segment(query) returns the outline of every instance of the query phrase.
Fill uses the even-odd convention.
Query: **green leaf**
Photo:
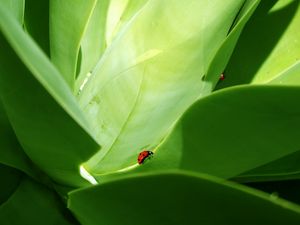
[[[39,45],[48,56],[50,56],[49,32],[49,0],[38,1],[34,0],[26,0],[25,11],[25,19],[24,24],[26,30],[31,36]]]
[[[300,24],[300,9],[299,1],[287,0],[279,1],[262,1],[251,19],[247,24],[238,42],[232,57],[225,71],[226,79],[219,84],[219,88],[240,84],[248,83],[257,84],[277,84],[300,85],[299,75],[298,77],[300,54],[300,32],[299,28]],[[286,78],[285,73],[290,70],[294,70],[295,73]]]
[[[0,163],[4,164],[5,165],[22,171],[33,178],[36,178],[36,172],[35,172],[31,163],[29,159],[22,149],[11,127],[7,117],[4,111],[3,106],[0,98]]]
[[[43,186],[39,184],[34,182],[27,178],[23,178],[19,186],[12,196],[3,204],[0,207],[0,224],[7,225],[21,225],[19,224],[28,225],[38,224],[51,225],[57,224],[62,225],[66,225],[73,224],[66,217],[67,213],[59,199],[54,193]]]
[[[23,24],[24,20],[24,14],[25,0],[1,0],[1,4],[3,4],[11,15],[13,15],[17,20],[20,24]]]
[[[281,199],[247,187],[224,181],[205,175],[196,175],[180,172],[175,173],[153,174],[141,176],[137,176],[106,183],[89,188],[81,189],[71,192],[68,206],[82,224],[89,225],[101,224],[120,225],[118,224],[127,225],[137,224],[144,225],[161,225],[170,224],[174,225],[207,224],[221,225],[228,224],[243,224],[247,225],[260,224],[299,224],[300,220],[300,207],[294,204]]]
[[[298,40],[300,39],[300,30],[298,29],[300,25],[300,8],[299,1],[285,0],[286,1],[281,1],[274,5],[268,14],[272,19],[273,24],[277,24],[277,26],[273,26],[276,32],[281,28],[284,32],[278,37],[276,45],[272,45],[272,51],[264,61],[257,71],[254,78],[251,83],[267,83],[271,81],[280,73],[294,64],[300,60],[300,44]],[[267,28],[262,25],[260,27],[256,27],[256,34],[262,30]],[[266,31],[260,34],[263,38]],[[268,35],[272,32],[269,28]],[[276,17],[277,21],[274,21]],[[285,25],[287,27],[282,27]],[[298,85],[300,84],[298,80]],[[268,40],[267,38],[264,40]]]
[[[278,196],[287,200],[291,201],[295,203],[300,204],[300,195],[299,191],[300,185],[300,180],[298,179],[299,180],[295,180],[275,181],[258,182],[252,183],[247,183],[247,186],[249,186],[269,193],[275,197]]]
[[[170,2],[154,0],[145,4],[119,32],[92,74],[87,83],[79,94],[78,98],[82,108],[94,125],[93,129],[103,148],[91,159],[85,165],[86,169],[94,175],[99,176],[104,173],[119,170],[135,164],[138,153],[145,148],[154,149],[171,130],[175,122],[190,105],[198,98],[212,91],[204,87],[210,84],[210,80],[203,81],[202,78],[216,52],[225,39],[237,13],[244,1],[236,1],[224,2],[219,0],[209,1],[189,1],[188,3],[174,0]]]
[[[111,0],[109,5],[107,19],[105,36],[107,45],[108,46],[112,43],[114,39],[119,33],[122,29],[135,16],[139,14],[140,10],[146,5],[149,0]]]
[[[79,174],[79,167],[82,162],[87,160],[94,152],[100,148],[90,131],[88,123],[85,118],[69,88],[61,76],[49,60],[26,33],[22,29],[17,23],[11,15],[6,12],[6,8],[0,2],[0,29],[18,55],[16,55],[4,38],[0,35],[0,42],[3,49],[0,53],[0,61],[2,62],[0,68],[0,85],[1,97],[10,121],[21,144],[27,154],[33,162],[56,181],[67,185],[76,186],[85,184],[84,180]]]
[[[230,58],[235,47],[239,37],[245,25],[248,21],[251,16],[254,12],[260,2],[256,0],[247,0],[244,4],[236,18],[231,30],[227,37],[222,44],[211,63],[207,72],[206,79],[212,80],[210,89],[213,89],[219,81],[220,74],[222,74]]]
[[[299,128],[300,124],[300,107],[298,103],[300,96],[300,87],[270,86],[236,86],[238,87],[224,89],[200,100],[190,108],[181,121],[183,140],[183,152],[181,168],[188,170],[198,171],[226,178],[230,178],[240,174],[291,154],[299,150],[300,146],[299,140],[300,132]]]
[[[78,55],[81,41],[84,33],[87,28],[89,20],[92,16],[94,9],[96,8],[97,0],[67,0],[63,1],[57,0],[50,0],[50,45],[51,59],[61,73],[64,78],[73,91],[75,79],[77,64]]]
[[[220,83],[219,88],[242,83],[264,83],[273,85],[276,84],[294,86],[299,86],[300,82],[299,78],[300,68],[299,58],[300,54],[298,41],[300,34],[298,29],[300,21],[299,1],[293,1],[285,0],[276,2],[267,1],[263,1],[256,11],[246,27],[239,41],[232,58],[226,70],[226,79]],[[295,161],[298,152],[296,152],[274,161],[239,175],[234,179],[241,182],[292,179],[297,179],[299,176],[299,167]],[[258,31],[260,35],[257,35]]]
[[[242,182],[252,182],[271,181],[286,180],[295,179],[299,179],[300,177],[300,168],[299,164],[300,158],[300,152],[299,150],[295,152],[272,162],[261,166],[252,170],[246,172],[235,177],[234,178],[235,181]]]
[[[268,82],[271,84],[275,84],[292,85],[299,85],[300,83],[300,75],[299,77],[300,71],[300,62],[298,59],[298,61],[294,63],[291,67],[287,68],[271,80]]]
[[[89,19],[86,29],[81,41],[81,46],[80,50],[77,64],[77,68],[80,68],[79,74],[75,84],[75,94],[79,91],[80,87],[89,74],[94,68],[96,64],[100,59],[107,45],[105,38],[106,24],[107,11],[108,7],[110,1],[106,0],[102,1],[97,1],[95,8],[93,10],[92,14]]]
[[[4,165],[0,163],[0,178],[2,182],[1,181],[0,190],[0,205],[6,201],[11,195],[19,185],[19,184],[21,177],[21,173],[18,171],[10,167]]]
[[[252,182],[271,181],[295,179],[299,179],[300,177],[299,158],[300,160],[300,151],[298,151],[292,154],[291,154],[267,164],[246,172],[234,178],[235,181],[242,182]]]
[[[151,160],[144,163],[142,165],[136,164],[131,167],[115,172],[105,174],[101,175],[100,183],[118,179],[128,175],[137,174],[148,172],[154,172],[158,173],[160,172],[164,172],[180,168],[182,155],[182,129],[179,123],[176,127],[176,129],[171,132],[156,149],[152,150],[154,154]],[[159,149],[159,151],[156,150]],[[137,156],[136,159],[137,162]],[[143,149],[146,150],[148,149]]]
[[[99,61],[105,49],[109,47],[114,39],[117,35],[120,30],[129,23],[131,18],[138,13],[141,8],[149,0],[113,0],[109,1],[105,0],[106,1],[97,1],[97,4],[90,19],[86,30],[81,42],[81,51],[80,74],[76,80],[75,89],[74,93],[78,93],[88,80],[90,75]]]

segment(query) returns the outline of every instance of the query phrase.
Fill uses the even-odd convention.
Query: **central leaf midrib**
[[[117,142],[126,129],[127,126],[132,119],[132,118],[135,113],[137,106],[140,101],[139,101],[141,98],[143,88],[144,78],[146,66],[145,66],[140,80],[139,89],[138,89],[134,103],[128,115],[120,129],[117,135],[114,139],[111,145],[107,149],[103,156],[97,160],[96,166],[97,165],[109,155],[109,154],[114,147]],[[104,150],[103,148],[102,150]]]

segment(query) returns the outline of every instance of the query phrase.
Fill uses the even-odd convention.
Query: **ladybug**
[[[138,156],[138,162],[139,164],[143,164],[146,160],[151,158],[152,157],[154,153],[151,151],[145,150],[141,152],[140,152]]]
[[[225,79],[225,75],[222,73],[219,78],[219,80],[224,80]]]

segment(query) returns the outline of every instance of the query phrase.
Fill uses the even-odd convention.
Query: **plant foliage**
[[[35,224],[88,224],[127,225],[252,224],[300,224],[300,200],[295,187],[289,188],[287,181],[299,186],[300,112],[299,100],[300,96],[300,8],[298,0],[263,1],[255,0],[183,0],[47,0],[43,1],[25,0],[0,0],[0,180],[0,225]],[[137,156],[144,150],[154,152],[152,159],[138,165]]]

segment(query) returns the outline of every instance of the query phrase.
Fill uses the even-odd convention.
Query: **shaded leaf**
[[[170,224],[174,225],[207,224],[221,225],[228,224],[243,224],[247,225],[260,224],[299,224],[300,220],[300,207],[286,201],[243,186],[227,182],[205,175],[194,175],[187,173],[178,172],[174,173],[155,174],[132,177],[87,188],[74,191],[70,193],[69,207],[81,223],[87,225],[101,224],[120,225],[118,224],[127,225],[137,224],[144,225],[161,225]]]
[[[288,78],[281,76],[286,72],[298,64],[300,59],[300,33],[299,29],[300,23],[300,18],[299,1],[287,0],[277,1],[274,0],[270,1],[262,1],[251,19],[247,24],[238,42],[231,59],[225,71],[226,79],[218,85],[218,89],[234,85],[247,83],[258,84],[266,84],[270,83],[277,84],[288,84],[299,85],[299,77],[296,73]],[[283,78],[278,79],[278,76]]]
[[[274,198],[278,197],[283,198],[296,203],[300,205],[300,195],[299,191],[300,185],[300,180],[286,180],[284,181],[271,181],[263,182],[247,183],[247,186],[262,190],[265,192],[270,193]]]
[[[207,173],[226,178],[230,178],[245,172],[286,156],[295,152],[300,149],[299,137],[300,133],[300,107],[298,103],[300,95],[300,88],[296,87],[266,86],[240,86],[238,87],[225,89],[200,100],[190,108],[183,118],[181,123],[183,138],[183,154],[181,168],[196,171]]]
[[[79,174],[79,167],[81,163],[89,158],[99,147],[89,129],[89,125],[78,106],[76,101],[69,88],[55,68],[37,46],[10,15],[6,11],[4,7],[0,3],[0,29],[18,55],[18,57],[1,35],[1,45],[3,49],[0,53],[0,59],[1,63],[0,72],[0,85],[1,97],[10,121],[21,144],[27,154],[35,164],[55,180],[62,183],[73,186],[82,185],[86,183]]]
[[[4,111],[2,103],[0,98],[0,163],[5,165],[22,171],[28,175],[34,178],[36,178],[36,172],[35,172],[29,159],[19,144],[19,143],[11,127],[7,117]]]
[[[7,200],[19,185],[19,184],[21,177],[22,174],[18,171],[10,167],[4,165],[0,163],[0,179],[4,182],[1,182],[0,189],[0,206]]]
[[[4,225],[21,225],[19,224],[28,225],[39,224],[52,225],[56,224],[63,225],[71,224],[73,223],[66,218],[67,213],[59,199],[54,193],[43,186],[28,179],[29,178],[23,178],[19,186],[14,193],[5,203],[0,206],[0,223]]]
[[[25,19],[24,24],[26,30],[38,44],[49,57],[50,55],[49,32],[49,0],[38,1],[34,0],[26,0],[25,11]]]
[[[295,179],[299,179],[300,177],[300,167],[299,163],[300,159],[300,152],[299,150],[295,152],[272,162],[261,166],[252,170],[246,172],[235,177],[234,178],[235,181],[242,182],[249,182],[272,181],[284,180]]]
[[[220,76],[223,73],[226,66],[235,47],[239,37],[245,25],[254,12],[260,2],[261,1],[255,0],[246,1],[238,14],[234,24],[231,29],[230,32],[218,50],[213,59],[213,60],[209,66],[206,77],[207,80],[212,80],[211,86],[208,88],[213,89],[218,84]]]

